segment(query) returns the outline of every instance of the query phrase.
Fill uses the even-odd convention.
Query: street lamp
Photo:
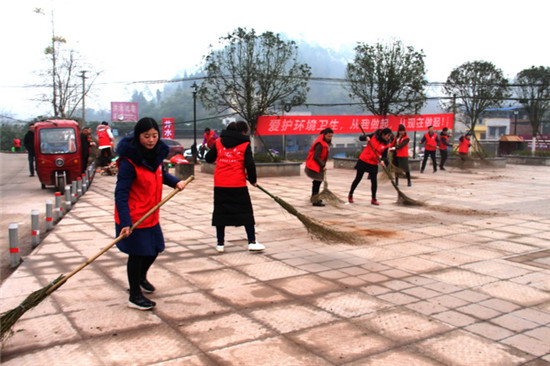
[[[197,162],[197,154],[198,150],[197,145],[197,141],[196,136],[197,138],[196,121],[196,97],[198,86],[195,81],[194,83],[193,81],[193,85],[190,87],[193,88],[193,118],[194,138],[194,149],[192,149],[193,159],[195,165]]]
[[[514,135],[518,136],[517,135],[517,120],[519,112],[518,110],[514,110],[515,121],[514,126]]]

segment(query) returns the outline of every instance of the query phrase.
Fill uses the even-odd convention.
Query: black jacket
[[[24,138],[24,142],[23,142],[26,149],[30,155],[35,155],[34,142],[34,132],[33,132],[29,130],[25,135]]]

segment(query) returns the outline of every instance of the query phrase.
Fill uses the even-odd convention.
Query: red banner
[[[263,116],[259,117],[256,129],[257,134],[262,135],[288,135],[319,134],[323,129],[330,127],[337,134],[348,134],[361,133],[359,124],[362,126],[365,132],[372,132],[380,128],[389,128],[395,133],[399,125],[403,123],[408,131],[423,131],[428,129],[428,126],[433,126],[433,130],[441,130],[445,127],[452,129],[453,125],[453,114],[430,114],[432,115],[392,116],[352,116],[348,115],[324,116]]]
[[[138,102],[111,102],[111,122],[138,122]]]
[[[173,118],[163,118],[162,121],[162,138],[174,139],[175,137],[175,119]]]

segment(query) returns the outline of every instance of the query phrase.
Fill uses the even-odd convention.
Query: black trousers
[[[436,155],[436,151],[434,149],[433,151],[425,150],[421,168],[421,171],[424,171],[428,157],[431,157],[431,159],[433,163],[433,168],[434,172],[437,171]]]
[[[142,293],[140,286],[140,281],[145,280],[149,269],[156,259],[157,256],[147,256],[129,255],[127,263],[127,271],[128,279],[130,290],[130,295],[138,295]]]
[[[440,150],[440,165],[439,163],[440,168],[444,168],[444,165],[448,157],[448,153],[447,150]]]
[[[353,196],[353,194],[358,185],[361,181],[364,175],[365,171],[359,169],[358,168],[356,172],[356,176],[352,184],[349,192],[349,196]],[[367,173],[369,174],[369,178],[371,181],[371,198],[376,201],[377,185],[377,174],[371,173]]]

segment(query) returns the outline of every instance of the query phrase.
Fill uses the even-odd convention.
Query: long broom
[[[404,194],[398,187],[393,178],[391,174],[384,164],[382,167],[387,177],[398,194],[398,202],[404,205],[413,206],[424,206],[425,203],[411,198]],[[371,147],[371,148],[377,157],[376,151],[369,140],[366,144]],[[361,125],[359,123],[359,126],[364,136],[367,136]],[[379,165],[381,160],[379,156],[378,159]]]
[[[19,318],[26,312],[41,303],[45,298],[62,285],[69,279],[96,259],[107,251],[113,246],[124,238],[121,234],[116,239],[87,260],[67,275],[61,275],[44,287],[30,294],[20,305],[13,309],[2,313],[0,319],[0,339],[4,339],[5,336]],[[147,212],[145,215],[132,225],[131,230],[133,230],[148,217],[157,210],[180,191],[179,189],[175,189],[170,193],[164,199]],[[194,178],[194,176],[190,176],[184,181],[187,183],[191,182]]]
[[[298,218],[303,224],[309,233],[324,242],[342,242],[352,244],[361,242],[361,240],[355,235],[353,233],[340,231],[329,227],[317,220],[311,218],[299,212],[290,204],[279,197],[272,194],[259,185],[255,186],[265,193],[273,199],[288,212]]]

